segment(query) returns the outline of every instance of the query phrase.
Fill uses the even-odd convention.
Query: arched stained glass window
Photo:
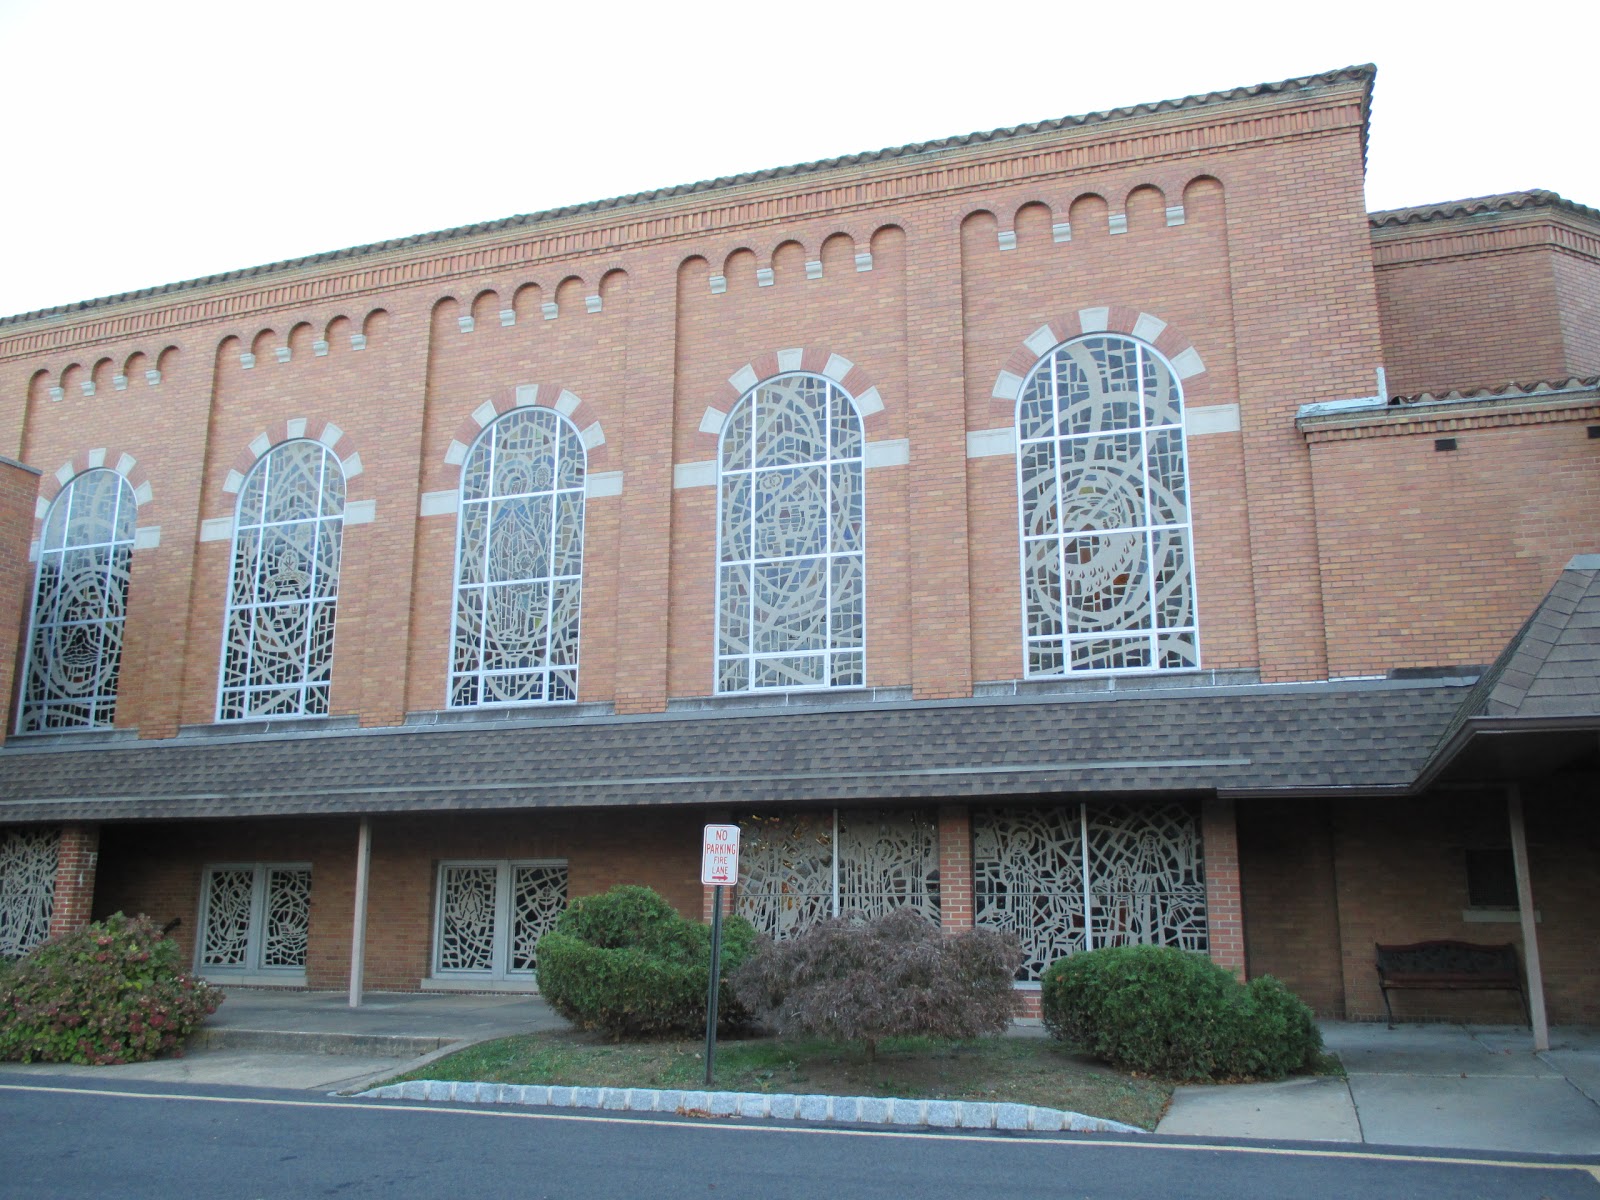
[[[1101,333],[1064,343],[1044,356],[1026,379],[1018,403],[1018,442],[1025,663],[1028,678],[1082,673],[1193,668],[1199,666],[1182,395],[1171,366],[1148,345],[1129,337]]]
[[[463,465],[449,700],[450,707],[502,704],[576,701],[578,692],[580,603],[583,545],[586,450],[574,425],[552,409],[526,405],[502,415],[482,432]]]
[[[864,685],[864,489],[862,424],[852,398],[830,380],[807,372],[774,376],[742,396],[724,424],[719,455],[719,549],[716,686],[718,692]]]
[[[56,498],[48,511],[41,540],[18,731],[30,732],[107,727],[113,724],[137,506],[131,485],[114,470],[96,469],[77,475]]]
[[[328,712],[345,495],[344,473],[337,457],[320,442],[293,439],[271,449],[253,468],[240,491],[235,524],[230,590],[225,621],[223,662],[218,711],[221,720],[323,715]]]

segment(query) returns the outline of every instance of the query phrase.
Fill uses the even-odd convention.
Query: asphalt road
[[[216,1087],[178,1089],[156,1084],[92,1088],[67,1077],[13,1076],[0,1087],[0,1197],[450,1197],[896,1197],[1040,1196],[1102,1199],[1127,1197],[1330,1200],[1369,1196],[1391,1199],[1600,1200],[1600,1152],[1585,1165],[1546,1159],[1513,1160],[1256,1143],[1209,1146],[1169,1139],[1112,1139],[1103,1135],[955,1134],[634,1117],[310,1098],[301,1093]]]

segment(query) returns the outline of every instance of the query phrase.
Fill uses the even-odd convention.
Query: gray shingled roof
[[[1193,793],[1382,793],[1407,788],[1467,691],[1461,684],[1369,683],[1237,687],[919,703],[872,703],[812,710],[752,710],[279,736],[180,739],[76,748],[36,747],[18,739],[0,751],[0,821],[93,820],[703,803],[749,805],[1084,794]]]
[[[1152,114],[1185,110],[1264,95],[1291,94],[1348,81],[1366,82],[1369,104],[1376,67],[1367,63],[1308,76],[990,130],[679,185],[336,250],[0,318],[0,328],[48,317],[69,314],[151,296],[168,294],[340,260],[358,258],[417,245],[444,242],[608,210],[627,208],[690,195],[835,169],[960,149],[965,147]]]
[[[1439,203],[1373,212],[1369,214],[1369,224],[1374,228],[1390,228],[1435,221],[1540,208],[1552,208],[1600,222],[1600,211],[1567,199],[1553,191],[1542,188]]]

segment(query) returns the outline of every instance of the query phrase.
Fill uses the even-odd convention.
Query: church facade
[[[741,176],[332,253],[0,320],[0,954],[117,909],[167,920],[202,974],[241,985],[491,990],[532,988],[537,939],[569,897],[644,882],[693,915],[710,911],[697,871],[701,825],[736,820],[745,832],[737,909],[780,938],[822,917],[912,905],[946,928],[1004,927],[1023,940],[1022,1005],[1053,958],[1106,943],[1163,942],[1284,979],[1324,1014],[1381,1014],[1371,945],[1443,938],[1517,944],[1554,1021],[1600,1020],[1600,994],[1587,974],[1600,833],[1600,212],[1543,192],[1368,214],[1362,183],[1373,69],[1366,67]],[[1409,993],[1402,1016],[1516,1019],[1516,996]]]

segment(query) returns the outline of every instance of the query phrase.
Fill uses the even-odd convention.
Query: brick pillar
[[[14,727],[17,715],[9,707],[15,693],[14,669],[19,657],[18,651],[29,616],[35,569],[29,560],[29,549],[35,526],[35,506],[39,483],[39,471],[0,456],[0,744]]]
[[[97,825],[66,825],[61,828],[52,911],[48,933],[53,937],[81,928],[90,921],[93,901],[98,854],[99,829]]]
[[[938,827],[941,927],[946,934],[973,928],[974,923],[972,839],[968,806],[963,804],[939,806]]]
[[[1231,800],[1208,798],[1202,803],[1202,836],[1209,936],[1209,955],[1213,961],[1242,976],[1245,965],[1239,858],[1235,803]]]

